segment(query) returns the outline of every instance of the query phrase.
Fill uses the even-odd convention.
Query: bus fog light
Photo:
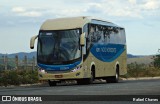
[[[76,76],[79,76],[80,74],[80,72],[76,73]]]
[[[39,76],[40,77],[42,78],[43,77],[40,73]]]

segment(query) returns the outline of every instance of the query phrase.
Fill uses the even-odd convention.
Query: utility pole
[[[18,70],[18,55],[16,55],[15,58],[16,69]]]
[[[24,59],[24,69],[27,69],[27,56],[25,54]]]
[[[32,70],[34,70],[35,66],[35,57],[33,55],[32,66]]]
[[[4,62],[5,70],[7,70],[8,60],[7,53],[4,57]]]
[[[2,69],[6,69],[4,68],[5,66],[4,56],[2,56],[2,59],[3,65]]]

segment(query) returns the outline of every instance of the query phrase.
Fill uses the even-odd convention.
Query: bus
[[[41,26],[38,35],[32,37],[30,41],[30,48],[33,49],[34,47],[35,40],[38,39],[37,44],[37,64],[39,68],[38,74],[39,80],[43,80],[48,81],[49,85],[54,87],[57,83],[68,80],[76,80],[78,84],[91,84],[96,79],[101,79],[106,80],[107,83],[114,83],[118,82],[120,76],[127,74],[126,57],[127,59],[126,50],[126,44],[125,29],[111,22],[85,16],[87,17],[72,17],[64,18],[50,19],[45,21]]]

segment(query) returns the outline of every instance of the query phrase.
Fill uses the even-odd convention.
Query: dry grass
[[[150,56],[146,56],[135,58],[128,58],[127,60],[127,64],[130,64],[136,62],[138,64],[146,64],[147,65],[151,63],[152,61],[153,63],[153,56],[151,54]]]
[[[155,68],[153,65],[149,64],[148,65],[144,64],[139,64],[136,62],[132,63],[131,63],[127,65],[128,72],[125,77],[129,78],[130,77],[136,78],[139,77],[153,77],[160,76],[160,69],[159,68]]]

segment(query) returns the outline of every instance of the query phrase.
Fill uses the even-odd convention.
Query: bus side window
[[[94,25],[91,25],[90,30],[89,36],[90,38],[91,44],[95,42],[96,40],[95,33],[95,29]]]
[[[88,50],[89,49],[91,45],[91,41],[90,32],[91,24],[87,24],[86,31],[87,32],[86,35],[86,49]],[[84,30],[85,32],[85,29]]]
[[[102,25],[98,25],[92,24],[88,27],[90,27],[89,30],[89,34],[90,40],[92,44],[100,42],[103,42],[104,41],[103,34],[104,33],[103,30],[103,26]]]
[[[124,29],[120,29],[121,37],[121,44],[126,44],[126,43],[125,30]]]
[[[94,38],[94,33],[95,29],[94,31],[94,26],[90,24],[88,24],[88,29],[87,42],[87,49],[89,49],[92,44],[93,43],[95,39]]]
[[[109,42],[110,44],[110,38],[112,33],[110,29],[110,27],[106,26],[105,26],[103,30],[104,35],[103,33],[104,38],[104,42],[108,44]]]
[[[125,34],[123,29],[117,28],[119,29],[115,29],[117,30],[113,32],[113,35],[111,35],[111,43],[118,44],[125,44]]]
[[[119,35],[120,31],[119,33],[118,29],[114,29],[113,32],[113,39],[112,39],[114,44],[120,44],[120,33]]]

